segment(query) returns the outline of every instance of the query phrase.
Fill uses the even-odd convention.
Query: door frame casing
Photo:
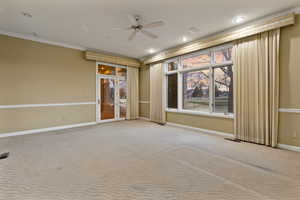
[[[119,97],[119,81],[122,80],[126,80],[126,78],[122,76],[112,75],[108,75],[98,74],[98,65],[101,64],[117,68],[126,68],[127,70],[127,66],[124,66],[113,64],[101,62],[96,62],[96,123],[102,123],[116,121],[125,120],[125,118],[120,118],[120,106],[118,101],[120,100]],[[114,97],[114,102],[115,110],[114,108],[115,114],[115,118],[113,119],[101,120],[101,95],[100,89],[101,91],[100,82],[101,79],[111,79],[115,81]],[[126,95],[128,90],[128,89],[126,86]]]

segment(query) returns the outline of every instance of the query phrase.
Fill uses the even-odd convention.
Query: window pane
[[[109,66],[105,65],[98,65],[98,72],[99,74],[110,75],[115,75],[116,73],[116,68],[114,67]]]
[[[211,63],[211,58],[209,54],[201,54],[193,57],[187,58],[186,58],[182,60],[182,64],[183,68],[188,68],[199,67],[207,65]]]
[[[119,93],[120,109],[120,118],[126,118],[126,114],[127,102],[127,82],[124,80],[120,80],[119,83]]]
[[[117,68],[117,75],[120,76],[126,76],[127,70],[126,68]]]
[[[167,76],[168,96],[168,108],[177,108],[178,103],[177,102],[178,98],[177,97],[177,74],[171,74],[173,75],[169,75]]]
[[[231,61],[232,49],[233,48],[229,48],[220,50],[214,52],[214,59],[216,64],[218,64],[222,63],[226,61]]]
[[[208,112],[210,111],[209,100],[209,83],[210,85],[209,76],[209,69],[204,69],[206,70],[202,70],[191,72],[189,72],[183,73],[183,109],[189,110],[200,111],[204,111]]]
[[[168,71],[173,71],[178,69],[178,61],[173,61],[171,62],[170,62],[167,64],[168,66],[167,65]]]
[[[233,77],[232,66],[226,66],[224,67],[214,68],[214,83],[215,89],[214,96],[214,112],[225,113],[233,113]]]

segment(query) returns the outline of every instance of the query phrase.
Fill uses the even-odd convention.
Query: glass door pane
[[[115,117],[115,80],[106,78],[101,78],[100,81],[100,85],[101,103],[101,118],[99,119],[103,120],[114,119]]]
[[[126,80],[120,80],[119,83],[119,101],[120,118],[126,118],[127,99],[127,84]]]

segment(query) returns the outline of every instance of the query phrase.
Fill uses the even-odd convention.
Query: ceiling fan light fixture
[[[142,34],[152,39],[157,39],[158,37],[157,35],[145,29],[149,29],[159,27],[164,25],[165,24],[164,21],[161,20],[152,22],[147,24],[143,24],[140,22],[141,17],[138,15],[128,15],[128,18],[131,23],[131,24],[129,27],[125,28],[114,28],[114,30],[129,30],[134,31],[129,35],[128,40],[129,41],[131,41],[136,37],[137,33]]]

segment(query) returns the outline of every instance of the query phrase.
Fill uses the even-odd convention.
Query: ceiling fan
[[[164,24],[164,22],[160,20],[161,21],[157,21],[142,25],[140,22],[140,18],[141,19],[139,15],[128,15],[128,19],[130,20],[131,24],[131,26],[126,28],[116,28],[116,30],[131,30],[133,31],[130,35],[128,39],[129,41],[133,40],[137,33],[139,32],[150,38],[154,39],[158,38],[158,36],[144,29],[156,28],[155,27],[163,26]]]

